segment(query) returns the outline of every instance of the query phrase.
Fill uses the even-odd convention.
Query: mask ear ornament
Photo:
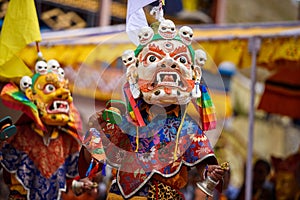
[[[203,67],[205,64],[207,60],[207,56],[205,52],[206,51],[204,51],[200,49],[199,49],[195,51],[195,56],[194,61],[195,65],[197,65],[201,67]]]
[[[195,98],[200,98],[201,96],[200,84],[202,72],[200,67],[196,65],[194,67],[194,71],[193,69],[195,83],[194,87],[192,91],[192,97]]]
[[[136,58],[133,50],[127,50],[123,52],[122,59],[123,64],[125,65],[127,69],[126,74],[126,78],[128,81],[130,86],[130,90],[132,94],[135,99],[139,97],[140,95],[140,91],[137,82],[137,68],[136,66],[137,62],[137,58]]]

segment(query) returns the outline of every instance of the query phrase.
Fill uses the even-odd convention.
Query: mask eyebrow
[[[187,53],[187,47],[183,45],[179,47],[178,47],[172,52],[170,54],[171,57],[173,57],[178,54],[183,53]]]
[[[157,53],[163,56],[166,56],[166,53],[164,51],[154,44],[149,44],[149,50]]]
[[[148,52],[147,54],[140,58],[142,58],[142,61],[145,61],[149,55],[153,55],[158,58],[161,59],[162,59],[163,56],[162,55],[155,52]]]

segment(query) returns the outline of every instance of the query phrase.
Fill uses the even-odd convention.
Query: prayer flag
[[[126,27],[126,31],[131,41],[136,45],[138,45],[138,33],[139,29],[143,27],[148,26],[148,24],[143,8],[144,7],[155,1],[156,0],[128,0],[127,5]]]
[[[1,33],[0,38],[0,78],[2,79],[16,77],[21,77],[25,75],[31,74],[31,72],[25,64],[18,59],[17,53],[21,50],[27,45],[35,41],[41,41],[41,37],[37,15],[34,0],[10,0],[7,11],[5,16]],[[9,70],[5,69],[9,67]]]

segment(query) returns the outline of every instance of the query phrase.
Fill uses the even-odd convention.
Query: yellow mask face
[[[46,74],[41,75],[37,75],[37,77],[33,79],[32,88],[28,88],[26,91],[26,95],[29,99],[35,103],[39,111],[40,118],[45,124],[50,125],[62,126],[67,124],[70,121],[72,121],[71,117],[70,106],[73,100],[70,91],[68,87],[68,81],[62,78],[58,74],[50,72]]]

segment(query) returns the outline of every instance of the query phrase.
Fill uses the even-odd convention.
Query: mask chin
[[[184,92],[176,88],[172,88],[167,90],[164,88],[159,88],[154,91],[148,92],[143,92],[143,99],[149,104],[153,104],[160,105],[164,107],[171,105],[171,104],[180,105],[188,104],[191,100],[191,97],[189,92]]]
[[[47,116],[43,116],[42,119],[43,122],[48,125],[57,126],[63,126],[67,124],[70,120],[70,117],[68,115],[64,114],[47,114]]]

